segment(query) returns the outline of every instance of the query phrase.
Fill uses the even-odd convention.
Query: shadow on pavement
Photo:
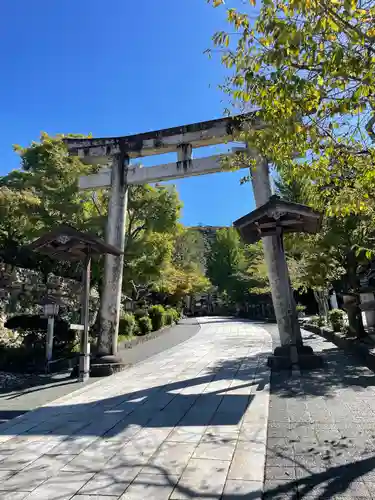
[[[189,432],[189,428],[211,425],[228,426],[239,424],[246,409],[254,400],[255,392],[263,389],[267,373],[266,360],[269,352],[248,357],[221,361],[196,377],[142,390],[130,392],[96,401],[73,405],[49,406],[38,409],[25,420],[14,421],[0,427],[0,436],[15,433],[19,436],[47,435],[67,437],[50,453],[62,458],[70,453],[77,455],[89,447],[94,455],[93,461],[77,464],[77,473],[97,472],[98,483],[112,492],[118,487],[118,497],[125,491],[143,492],[143,498],[152,498],[159,488],[169,487],[185,498],[229,499],[242,500],[259,498],[261,493],[257,485],[250,491],[235,490],[227,493],[214,493],[210,489],[209,476],[202,484],[199,493],[181,481],[176,487],[176,477],[154,460],[155,448],[147,445],[148,440],[172,427]],[[274,427],[270,426],[267,446],[266,489],[264,498],[280,499],[285,498],[296,499],[372,498],[375,493],[375,457],[373,453],[375,442],[375,422],[363,420],[350,426],[343,415],[340,423],[315,419],[311,411],[335,397],[340,389],[362,390],[375,385],[375,376],[349,356],[335,348],[324,350],[326,365],[323,370],[306,374],[295,380],[285,373],[272,374],[271,395],[278,397],[273,408],[271,399],[270,416]],[[13,448],[12,439],[0,445],[0,453],[10,457],[3,459],[11,466]],[[198,387],[214,381],[218,383],[209,393],[194,394]],[[95,485],[90,481],[79,494],[96,495]],[[364,478],[374,485],[373,495],[364,494]],[[249,395],[242,395],[240,390],[254,385],[255,391]],[[207,439],[212,443],[217,443],[217,436],[208,434]],[[94,463],[96,445],[96,454],[101,460],[96,471]],[[127,444],[134,446],[133,453],[127,453]],[[57,475],[56,482],[65,480]],[[293,411],[283,413],[284,407]],[[102,453],[107,446],[108,456]],[[154,430],[147,436],[147,429]],[[142,438],[136,437],[142,431]]]
[[[99,488],[101,495],[120,495],[127,489],[144,491],[144,495],[136,498],[156,498],[158,488],[169,488],[188,498],[195,497],[211,499],[239,499],[259,498],[260,488],[256,482],[256,490],[244,494],[242,490],[216,494],[217,488],[210,477],[201,481],[199,493],[183,482],[176,485],[177,479],[167,468],[152,460],[158,449],[154,440],[160,435],[160,445],[167,437],[171,428],[188,433],[197,427],[214,426],[230,426],[239,424],[248,406],[252,404],[255,394],[250,394],[249,387],[261,390],[264,386],[264,378],[268,379],[268,370],[265,364],[268,353],[262,353],[249,357],[220,362],[204,370],[200,376],[82,404],[42,407],[27,416],[26,420],[18,419],[0,427],[0,436],[16,435],[18,436],[0,444],[0,454],[6,456],[5,460],[0,461],[0,470],[14,470],[19,467],[20,453],[14,455],[20,436],[65,436],[64,440],[47,453],[62,461],[67,455],[79,457],[90,446],[91,458],[76,465],[72,464],[69,470],[81,475],[85,473],[96,474],[96,480],[85,485],[79,494],[96,495]],[[221,446],[230,441],[229,437],[207,433],[207,442]],[[58,474],[52,478],[54,491],[63,488],[65,479]],[[202,393],[202,386],[214,382],[211,392]],[[30,483],[31,463],[28,467],[26,480]],[[144,475],[138,473],[146,466],[148,473]],[[228,473],[219,469],[217,473]],[[95,467],[95,459],[100,461]],[[174,467],[172,460],[169,468]],[[172,441],[172,445],[180,444]]]
[[[286,373],[272,372],[268,430],[265,489],[264,499],[356,499],[367,499],[375,497],[375,410],[374,397],[375,375],[352,356],[330,343],[325,342],[318,336],[309,334],[302,337],[326,359],[324,369],[307,372],[302,372],[301,376],[292,377]]]
[[[4,397],[7,400],[11,400],[20,397],[20,396],[49,389],[52,387],[59,387],[65,385],[71,385],[77,383],[77,379],[71,379],[70,373],[60,378],[47,377],[43,379],[36,380],[16,389],[7,389],[0,391],[0,400],[3,399],[3,395],[9,395]]]
[[[264,386],[264,376],[269,372],[265,364],[268,353],[250,357],[221,362],[206,371],[200,376],[128,393],[92,402],[73,405],[55,406],[44,406],[34,411],[29,421],[35,420],[35,425],[25,432],[29,435],[63,435],[65,426],[69,430],[69,423],[82,422],[82,427],[76,430],[72,436],[101,436],[105,439],[120,434],[130,426],[157,428],[179,425],[188,426],[204,426],[213,421],[212,425],[234,425],[239,423],[251,399],[248,395],[234,394],[238,390],[254,385],[258,391]],[[218,382],[218,388],[207,393],[194,394],[194,387],[205,385],[211,382]],[[0,426],[0,435],[7,434],[12,425],[17,425],[17,422],[9,422],[5,429]],[[228,386],[219,383],[232,379],[239,382]],[[179,393],[184,390],[189,393]]]

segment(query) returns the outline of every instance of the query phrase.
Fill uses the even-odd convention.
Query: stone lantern
[[[80,358],[79,377],[81,381],[85,381],[89,378],[90,364],[89,323],[89,305],[90,287],[91,259],[99,256],[103,254],[110,254],[118,256],[122,253],[120,250],[106,243],[94,234],[79,231],[67,225],[63,225],[58,227],[54,230],[42,236],[28,246],[30,249],[49,256],[55,259],[65,261],[82,261],[84,264],[83,281],[84,294],[82,306],[82,321],[83,325],[77,325],[83,332],[81,354]]]

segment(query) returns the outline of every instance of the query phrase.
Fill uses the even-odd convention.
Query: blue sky
[[[210,60],[202,53],[210,44],[210,38],[214,31],[225,28],[223,9],[213,9],[203,0],[95,0],[32,0],[15,0],[2,3],[0,26],[1,79],[0,87],[0,175],[19,166],[18,156],[12,151],[12,143],[26,145],[38,138],[41,131],[50,133],[91,133],[95,136],[125,135],[221,117],[226,105],[223,94],[216,88],[226,75],[218,60]],[[244,172],[235,172],[182,180],[175,183],[184,203],[183,222],[188,224],[228,225],[252,209],[254,204],[250,186],[238,184]]]

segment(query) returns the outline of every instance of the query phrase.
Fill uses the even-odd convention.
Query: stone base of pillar
[[[90,367],[90,377],[104,377],[109,376],[128,367],[119,356],[113,355],[104,355],[102,356],[98,356],[94,358],[91,358]],[[71,373],[71,378],[79,378],[79,365],[76,365]]]
[[[306,370],[320,368],[323,366],[323,358],[313,352],[313,349],[309,346],[300,345],[296,347],[293,353],[293,347],[289,346],[281,346],[275,348],[273,355],[269,356],[267,361],[267,365],[274,370],[278,371],[281,370],[291,370],[295,364],[300,370]],[[296,357],[296,362],[293,358]]]
[[[102,377],[109,376],[113,374],[126,368],[127,366],[119,356],[115,355],[102,355],[94,358],[91,363],[90,372],[90,376],[97,377]]]

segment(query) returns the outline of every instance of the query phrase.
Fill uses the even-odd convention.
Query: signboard
[[[70,326],[70,330],[83,331],[84,329],[84,325],[80,324],[71,324]]]

